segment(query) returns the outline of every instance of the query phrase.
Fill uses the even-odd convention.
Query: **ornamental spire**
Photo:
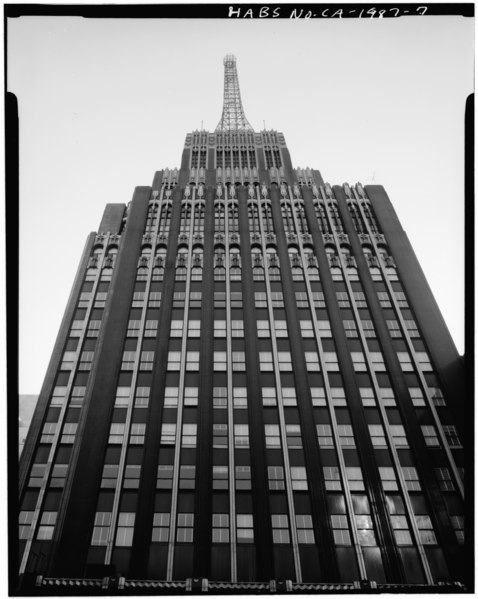
[[[253,131],[252,127],[246,119],[242,105],[240,94],[239,84],[236,66],[236,59],[234,55],[229,54],[224,57],[224,99],[222,117],[215,131],[246,130]]]

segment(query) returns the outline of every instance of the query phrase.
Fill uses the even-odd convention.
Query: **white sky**
[[[195,129],[214,130],[222,113],[223,55],[236,54],[243,103],[248,120],[257,131],[265,127],[283,132],[295,167],[314,167],[332,184],[376,183],[385,187],[422,266],[460,353],[464,351],[463,316],[464,289],[463,262],[463,134],[465,99],[473,90],[473,19],[425,16],[374,20],[256,20],[92,19],[53,17],[22,17],[8,21],[8,89],[18,96],[20,123],[20,356],[19,393],[39,393],[88,232],[98,228],[106,202],[129,203],[136,185],[150,185],[155,171],[167,167],[179,167],[185,135]]]

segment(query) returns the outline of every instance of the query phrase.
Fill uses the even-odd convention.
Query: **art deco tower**
[[[243,113],[234,56],[225,56],[224,111],[215,132],[195,131],[186,136],[180,169],[157,171],[151,187],[137,187],[130,205],[107,204],[99,229],[88,237],[21,460],[19,568],[24,591],[48,594],[60,585],[62,592],[124,593],[201,591],[228,592],[355,590],[367,585],[384,590],[424,589],[460,590],[445,584],[465,581],[463,519],[463,366],[407,238],[382,186],[329,186],[317,170],[293,168],[283,135],[275,131],[255,132]]]

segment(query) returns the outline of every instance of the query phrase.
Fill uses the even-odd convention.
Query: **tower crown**
[[[222,117],[216,128],[216,132],[235,130],[246,130],[253,131],[252,127],[245,116],[241,100],[239,84],[236,65],[236,56],[229,54],[224,57],[224,96]]]

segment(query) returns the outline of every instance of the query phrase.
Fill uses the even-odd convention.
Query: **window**
[[[68,468],[68,464],[54,464],[52,471],[52,477],[50,481],[50,487],[64,487],[66,479]]]
[[[281,444],[280,440],[280,436],[279,425],[275,424],[265,424],[265,439],[267,448],[280,448]]]
[[[374,338],[376,337],[376,333],[374,328],[373,321],[371,320],[366,319],[361,321],[362,329],[363,329],[363,333],[366,338]]]
[[[232,291],[230,294],[230,300],[231,308],[242,308],[242,295],[241,291],[237,292]]]
[[[352,426],[350,425],[340,424],[337,426],[340,444],[343,449],[355,448],[355,443]]]
[[[321,447],[333,447],[334,444],[333,439],[331,426],[328,424],[316,424],[316,428],[319,445]]]
[[[227,369],[227,353],[225,352],[221,352],[215,351],[214,354],[214,371],[226,371]]]
[[[142,351],[141,354],[140,368],[141,370],[150,371],[153,369],[154,357],[154,351]]]
[[[412,387],[408,389],[414,407],[422,407],[426,405],[426,403],[421,388],[417,387]]]
[[[345,332],[346,336],[349,338],[354,338],[358,337],[358,334],[356,324],[354,320],[345,320],[343,321],[343,325]]]
[[[460,515],[454,515],[449,517],[450,518],[457,540],[458,544],[464,544],[464,516]]]
[[[431,388],[430,390],[432,394],[432,399],[435,406],[438,407],[444,406],[446,405],[444,397],[442,392],[441,389],[437,388]]]
[[[132,307],[142,307],[144,302],[145,297],[145,293],[136,291],[133,293]]]
[[[234,445],[236,449],[249,448],[249,428],[247,424],[234,424]]]
[[[390,425],[390,430],[395,447],[400,448],[408,448],[408,442],[403,425]]]
[[[365,491],[363,480],[363,475],[360,467],[346,467],[346,472],[347,478],[349,485],[350,491]]]
[[[363,353],[364,352],[351,352],[351,356],[353,363],[354,369],[356,372],[365,371],[367,370],[367,367],[365,357]]]
[[[167,369],[170,371],[179,371],[180,369],[181,356],[181,352],[174,351],[170,351],[169,353],[168,351],[168,358]]]
[[[273,371],[273,364],[272,353],[270,352],[259,352],[259,356],[260,368],[261,371]]]
[[[302,337],[305,338],[314,337],[314,333],[312,321],[308,320],[300,320],[299,323]]]
[[[227,389],[222,387],[213,387],[213,408],[227,408]]]
[[[340,475],[338,466],[323,466],[323,472],[325,484],[326,491],[340,491],[342,487],[341,486]]]
[[[192,308],[201,308],[202,302],[202,292],[200,291],[192,291],[191,290],[189,298],[190,296],[189,307]]]
[[[401,338],[402,336],[402,332],[400,326],[400,325],[397,320],[388,320],[386,321],[390,336],[396,338]]]
[[[297,402],[296,391],[294,387],[283,387],[282,390],[282,395],[283,405],[286,406],[296,406]]]
[[[307,370],[310,372],[311,371],[320,371],[320,366],[318,353],[316,352],[305,352],[305,357]]]
[[[115,488],[117,483],[119,468],[119,466],[115,464],[105,464],[103,468],[101,484],[101,488]]]
[[[276,337],[286,337],[288,336],[287,323],[285,320],[278,320],[274,322],[275,333]]]
[[[53,443],[57,428],[58,423],[54,422],[46,422],[43,427],[42,433],[40,441],[42,443]]]
[[[158,328],[158,320],[146,320],[144,334],[145,337],[156,337],[157,332]]]
[[[365,296],[363,292],[359,291],[353,291],[353,295],[356,305],[357,308],[366,308],[367,304]]]
[[[228,428],[227,424],[213,424],[213,448],[223,448],[228,446]]]
[[[262,400],[263,406],[274,406],[277,404],[277,400],[276,391],[275,387],[262,387]]]
[[[271,292],[271,304],[273,308],[282,308],[284,307],[283,296],[282,292],[280,292],[274,291],[276,292]]]
[[[429,372],[433,370],[431,365],[429,355],[425,352],[417,352],[416,355],[418,364],[421,368],[423,372]]]
[[[413,320],[405,320],[405,325],[409,335],[412,338],[416,338],[420,337],[420,336],[416,322]]]
[[[171,489],[173,480],[173,465],[158,465],[157,476],[156,489]]]
[[[198,404],[198,388],[196,387],[185,387],[184,392],[184,405],[187,406],[197,406]]]
[[[325,406],[326,406],[326,400],[325,389],[321,387],[312,387],[314,388],[310,388],[312,403],[314,407]]]
[[[170,514],[166,512],[153,513],[152,542],[168,542],[169,538]]]
[[[111,522],[111,512],[96,512],[95,516],[94,525],[91,542],[91,546],[103,546],[107,545],[108,535],[109,530]]]
[[[370,352],[370,357],[372,368],[377,372],[381,371],[385,371],[385,366],[383,356],[381,352]]]
[[[395,298],[397,302],[397,305],[402,308],[408,308],[408,303],[406,298],[405,293],[404,293],[400,291],[394,291]]]
[[[386,492],[393,491],[397,491],[398,487],[397,483],[394,469],[391,467],[379,467],[379,474],[381,479],[383,490]]]
[[[130,438],[130,444],[144,444],[145,437],[146,423],[132,423],[131,427]]]
[[[287,514],[272,514],[271,516],[273,539],[273,544],[286,544],[290,543],[290,538],[288,524],[288,518]]]
[[[172,320],[171,323],[170,333],[170,337],[182,337],[183,331],[183,320]]]
[[[214,337],[217,338],[221,338],[226,337],[226,321],[224,320],[214,320]]]
[[[396,542],[398,546],[413,545],[407,521],[406,516],[402,515],[391,515],[390,518]]]
[[[72,351],[65,351],[63,355],[62,361],[60,367],[61,370],[71,370],[73,367],[76,356],[76,352]]]
[[[301,544],[315,544],[315,538],[313,528],[313,524],[311,515],[307,514],[297,514],[295,518],[296,518],[296,523],[298,543]]]
[[[232,367],[233,371],[237,372],[238,371],[244,371],[246,370],[245,359],[245,352],[239,352],[233,351],[232,354]]]
[[[186,356],[186,370],[189,371],[195,371],[199,370],[199,352],[193,351],[187,351]]]
[[[134,465],[126,465],[124,475],[123,488],[138,488],[139,484],[141,469],[141,465]]]
[[[163,423],[161,428],[161,432],[160,443],[163,445],[174,445],[176,436],[176,423]]]
[[[180,465],[179,489],[195,489],[195,483],[196,469],[194,465]]]
[[[253,543],[254,539],[253,524],[253,514],[236,514],[237,540],[238,543]]]
[[[384,431],[382,425],[375,425],[369,424],[368,426],[369,430],[369,434],[371,438],[372,443],[375,448],[386,448],[387,444],[385,437]]]
[[[284,470],[282,466],[268,466],[268,476],[269,490],[281,490],[285,489],[284,476]]]
[[[161,292],[153,291],[150,292],[149,301],[149,307],[152,308],[159,308],[161,303]]]
[[[219,291],[215,291],[214,294],[214,307],[217,308],[225,308],[226,306],[226,297],[225,292]]]
[[[363,406],[366,407],[374,406],[376,405],[374,392],[372,388],[359,387],[359,391]]]
[[[332,387],[330,391],[331,395],[332,405],[336,407],[345,406],[347,405],[345,393],[345,390],[341,387]]]
[[[337,301],[340,308],[348,308],[350,307],[350,303],[349,299],[348,294],[347,292],[336,292]]]
[[[251,490],[251,473],[250,466],[235,466],[235,480],[236,490]]]
[[[327,320],[318,320],[317,323],[319,335],[322,338],[328,338],[332,336],[331,327],[330,322]]]
[[[115,546],[121,546],[126,547],[132,546],[135,518],[135,513],[125,512],[120,512],[118,516],[118,523],[116,535],[116,539]]]
[[[308,308],[309,306],[308,298],[306,292],[297,291],[295,292],[296,306],[299,308]]]
[[[452,448],[461,448],[462,446],[461,442],[458,436],[455,426],[451,425],[443,425],[443,431],[445,435],[448,445]]]
[[[125,351],[123,352],[121,368],[124,370],[133,370],[134,368],[134,364],[136,357],[136,352],[134,351]]]
[[[445,491],[454,491],[455,487],[449,470],[448,468],[435,468],[435,473],[439,483],[440,490]]]
[[[255,307],[258,308],[267,308],[267,304],[266,293],[264,292],[256,292],[254,293],[255,299]]]
[[[194,513],[178,513],[177,518],[176,541],[179,543],[192,543],[193,539]]]
[[[357,531],[358,541],[361,546],[374,546],[377,544],[376,541],[371,517],[368,515],[355,515],[355,520]]]
[[[435,427],[432,425],[422,425],[421,427],[422,433],[424,437],[426,445],[429,447],[439,447],[439,440],[436,431]]]
[[[185,298],[185,292],[181,291],[175,291],[173,294],[173,308],[184,308]]]
[[[63,405],[65,400],[67,387],[65,386],[56,386],[53,390],[50,405],[53,406],[61,406]]]
[[[65,444],[74,443],[75,437],[77,431],[78,423],[71,423],[68,422],[63,425],[63,429],[61,438],[60,442]]]
[[[232,337],[244,337],[244,324],[243,320],[232,320],[231,325],[231,333]]]
[[[351,539],[346,515],[341,515],[331,514],[331,523],[333,531],[334,541],[336,545],[351,545]]]
[[[392,389],[390,388],[380,388],[379,391],[381,401],[384,407],[392,407],[396,405],[396,403],[394,393]]]
[[[413,371],[413,366],[411,356],[407,353],[409,352],[397,352],[397,356],[400,363],[401,368],[403,372],[408,372]]]
[[[326,306],[323,292],[312,292],[312,297],[313,303],[315,308],[325,308],[325,305]]]
[[[51,540],[53,537],[54,528],[56,523],[57,516],[57,512],[51,511],[44,511],[41,516],[40,523],[37,533],[37,540]]]
[[[85,396],[86,388],[85,386],[74,386],[71,393],[70,405],[73,407],[74,406],[78,406],[82,404]]]
[[[308,484],[307,479],[306,468],[301,466],[299,467],[295,466],[291,466],[290,470],[291,474],[292,489],[295,491],[302,490],[308,490]]]
[[[183,423],[182,428],[182,447],[189,447],[193,448],[196,447],[197,429],[197,424],[193,423]]]
[[[217,514],[213,513],[212,518],[212,543],[229,543],[229,514]]]
[[[278,352],[278,356],[279,370],[283,372],[284,371],[292,371],[292,365],[291,356],[290,352]]]
[[[164,398],[164,407],[167,408],[173,407],[177,407],[178,403],[178,399],[179,389],[176,387],[165,387]]]
[[[198,320],[190,320],[188,323],[188,336],[191,337],[200,337],[201,322]]]
[[[328,371],[339,371],[339,367],[337,355],[335,352],[324,352],[324,356],[325,366]]]
[[[269,321],[267,320],[258,320],[257,322],[256,320],[257,330],[257,336],[260,337],[266,337],[266,338],[270,337],[270,328]]]
[[[233,405],[235,409],[247,409],[247,388],[243,387],[233,387],[232,391],[233,397]]]
[[[289,449],[297,449],[302,448],[302,442],[300,425],[296,424],[286,424],[286,433],[287,445]]]
[[[403,477],[405,481],[406,487],[408,491],[420,491],[421,487],[416,469],[417,468],[411,467],[402,467],[402,471]]]
[[[427,515],[415,515],[415,518],[419,532],[420,540],[422,544],[427,545],[433,545],[437,544],[436,536],[433,530],[433,526],[430,517]]]
[[[391,308],[392,306],[390,298],[387,292],[377,292],[378,300],[379,298],[380,306],[383,308]]]
[[[228,466],[222,466],[215,465],[213,468],[213,489],[218,490],[226,490],[229,488],[228,473]]]

